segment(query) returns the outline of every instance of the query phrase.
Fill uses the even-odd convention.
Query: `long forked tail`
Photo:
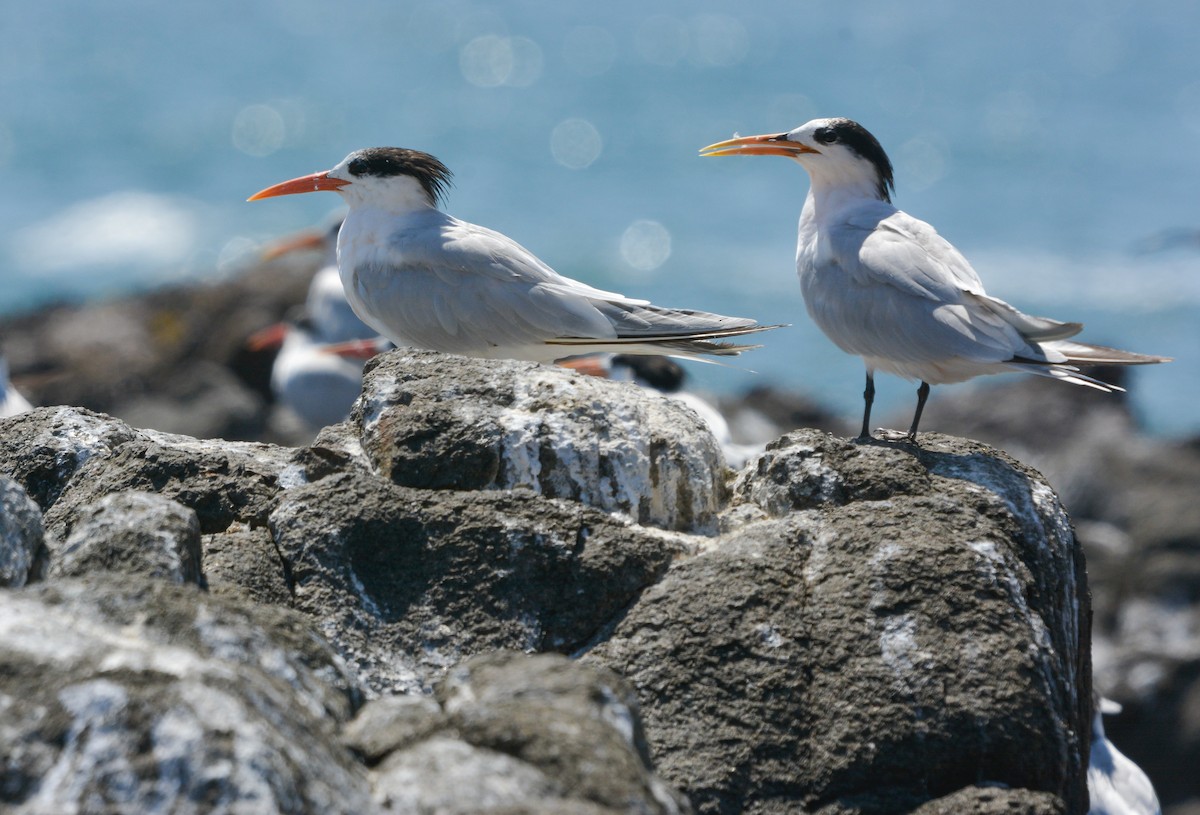
[[[1079,366],[1097,366],[1157,364],[1172,361],[1169,357],[1142,354],[1066,340],[1039,343],[1049,360],[1039,360],[1016,358],[1011,362],[1012,366],[1024,371],[1108,392],[1125,391],[1122,387],[1092,377],[1080,371]]]
[[[1125,351],[1104,346],[1092,345],[1070,341],[1057,341],[1043,344],[1064,355],[1069,363],[1080,365],[1130,365],[1162,363],[1172,361],[1172,358]]]
[[[615,353],[626,353],[676,355],[695,358],[702,355],[715,356],[736,356],[745,351],[762,347],[757,344],[742,344],[725,341],[730,338],[748,335],[783,327],[783,325],[762,325],[752,324],[688,332],[637,333],[601,340],[594,338],[558,338],[546,344],[564,346],[564,356],[572,354],[571,347],[587,347],[593,349],[600,345]]]

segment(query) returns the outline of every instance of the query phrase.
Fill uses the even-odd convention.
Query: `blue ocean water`
[[[1195,45],[1200,5],[1166,0],[1003,3],[763,0],[738,6],[706,0],[652,3],[430,2],[291,0],[189,3],[63,1],[7,5],[0,63],[0,311],[10,312],[55,299],[96,297],[186,278],[211,278],[234,273],[263,241],[325,219],[339,201],[328,194],[245,203],[246,196],[277,181],[328,168],[353,149],[375,145],[409,146],[435,153],[457,173],[447,210],[510,234],[565,274],[658,302],[791,323],[734,367],[690,366],[702,388],[731,392],[765,381],[802,389],[855,416],[859,409],[862,367],[823,338],[805,316],[793,266],[795,223],[808,185],[804,171],[784,159],[698,159],[697,148],[734,134],[783,131],[816,116],[849,115],[878,135],[897,167],[897,205],[934,224],[973,261],[992,293],[1029,312],[1087,323],[1084,340],[1177,357],[1176,363],[1136,370],[1133,387],[1136,408],[1155,432],[1200,433],[1200,156],[1200,55]],[[912,402],[912,386],[881,376],[880,413]]]

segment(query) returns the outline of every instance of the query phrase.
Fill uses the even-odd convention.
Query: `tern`
[[[786,156],[798,162],[810,175],[810,188],[800,216],[796,263],[806,309],[816,324],[843,352],[863,358],[866,367],[865,406],[860,439],[868,439],[876,369],[920,382],[916,410],[906,439],[913,443],[931,385],[959,382],[984,374],[1022,371],[1111,392],[1123,389],[1081,373],[1079,365],[1123,365],[1167,362],[1168,358],[1134,353],[1068,340],[1082,330],[1082,324],[1026,315],[1002,300],[987,295],[978,275],[965,258],[930,225],[897,209],[891,202],[893,167],[878,140],[859,124],[846,118],[816,119],[785,133],[734,138],[701,149],[705,156],[754,155]]]
[[[331,347],[320,340],[320,328],[309,314],[302,314],[287,322],[274,325],[251,336],[246,343],[251,350],[278,349],[271,370],[271,389],[275,399],[302,420],[308,430],[313,431],[346,419],[355,401],[361,393],[363,360],[350,359],[326,350]]]
[[[395,344],[483,358],[506,358],[546,362],[589,353],[666,354],[686,357],[736,355],[753,347],[723,341],[777,327],[759,325],[755,320],[656,306],[562,276],[518,243],[498,232],[456,219],[438,209],[452,174],[435,156],[412,149],[384,147],[356,150],[330,170],[287,181],[258,192],[248,200],[323,190],[337,191],[350,207],[337,241],[338,266],[346,296],[361,319]]]
[[[1089,815],[1161,815],[1161,808],[1151,781],[1141,768],[1121,752],[1106,736],[1102,721],[1102,714],[1120,713],[1122,707],[1117,703],[1101,697],[1094,705],[1087,783],[1089,794]]]
[[[274,244],[263,251],[263,260],[271,260],[296,251],[313,250],[323,252],[322,265],[312,278],[302,311],[284,322],[267,327],[248,338],[247,346],[253,350],[277,349],[270,380],[272,392],[276,399],[304,422],[308,430],[314,431],[347,418],[354,402],[360,393],[364,360],[337,351],[345,345],[368,342],[388,344],[355,315],[345,297],[336,263],[336,240],[341,218],[329,228],[302,232]]]
[[[0,418],[12,417],[32,410],[32,406],[29,402],[12,384],[9,379],[9,370],[7,359],[0,354]]]
[[[343,219],[340,215],[323,228],[306,230],[287,237],[268,246],[262,253],[263,261],[272,260],[297,252],[306,251],[320,252],[322,264],[311,280],[304,306],[305,313],[311,322],[314,341],[318,343],[339,343],[376,337],[377,333],[358,318],[346,298],[340,279],[336,256],[337,238]]]

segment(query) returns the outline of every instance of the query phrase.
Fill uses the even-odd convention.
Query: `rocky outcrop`
[[[355,684],[330,648],[311,633],[309,622],[288,610],[233,602],[157,579],[136,580],[98,572],[90,577],[55,580],[0,595],[0,682],[6,703],[0,711],[0,744],[5,756],[0,796],[6,812],[203,812],[226,811],[363,813],[370,800],[365,771],[338,742],[338,725],[348,719],[358,699]]]
[[[444,670],[468,655],[494,649],[571,652],[582,648],[667,570],[680,544],[646,533],[594,509],[537,496],[530,491],[440,492],[399,487],[368,476],[344,473],[286,493],[270,517],[270,529],[292,584],[294,607],[309,612],[376,691],[426,690]]]
[[[48,557],[43,538],[42,516],[39,507],[29,497],[19,483],[4,475],[0,475],[0,588],[19,588],[31,579],[39,579]]]
[[[1151,437],[1140,432],[1129,402],[1119,394],[1104,394],[1035,377],[962,392],[957,398],[931,401],[928,420],[955,433],[966,434],[1002,449],[1039,470],[1069,508],[1086,556],[1094,606],[1093,647],[1097,691],[1124,707],[1120,714],[1105,718],[1106,733],[1118,747],[1148,773],[1167,812],[1200,812],[1200,789],[1195,768],[1200,766],[1200,727],[1194,726],[1196,700],[1200,698],[1200,500],[1200,444]],[[1121,371],[1105,371],[1102,377],[1114,382]]]
[[[1083,728],[1062,728],[1089,712],[1087,652],[1087,597],[1081,560],[1062,507],[1036,474],[980,445],[927,435],[921,448],[848,442],[812,430],[786,435],[738,477],[734,491],[747,500],[737,527],[704,552],[678,565],[619,622],[609,638],[585,657],[612,666],[655,699],[645,707],[651,743],[665,777],[683,780],[700,812],[781,812],[800,803],[806,811],[901,811],[981,781],[1055,793],[1072,811],[1078,807],[1088,747]]]
[[[122,572],[167,580],[174,583],[202,583],[200,533],[196,512],[156,493],[130,491],[110,493],[81,513],[59,551],[53,555],[50,577],[84,576],[97,572]]]
[[[437,687],[436,697],[392,696],[370,703],[346,729],[345,741],[371,764],[375,798],[383,812],[500,811],[583,813],[682,813],[690,810],[686,801],[651,772],[632,687],[608,669],[582,667],[561,656],[545,654],[530,658],[514,653],[496,652],[472,658],[451,669]],[[471,789],[472,806],[464,806],[464,789]]]
[[[630,812],[1081,812],[1088,806],[1084,781],[1091,704],[1088,597],[1080,552],[1061,504],[1039,475],[984,445],[931,434],[920,445],[858,444],[811,429],[786,435],[737,475],[724,470],[714,441],[691,411],[636,388],[547,367],[397,350],[371,365],[354,416],[303,448],[201,440],[144,430],[77,408],[40,409],[0,424],[0,465],[42,513],[49,569],[29,567],[0,594],[0,694],[34,703],[0,707],[6,768],[0,796],[17,813],[102,802],[217,800],[259,811]],[[186,565],[199,540],[200,580]],[[176,748],[156,746],[168,731]]]
[[[714,532],[725,476],[721,450],[698,416],[629,383],[610,382],[533,363],[512,363],[494,366],[472,364],[460,372],[439,353],[413,353],[380,356],[366,366],[363,397],[352,414],[359,442],[373,472],[403,486],[460,490],[528,489],[546,497],[567,499],[605,511],[621,513],[644,525],[697,533]]]

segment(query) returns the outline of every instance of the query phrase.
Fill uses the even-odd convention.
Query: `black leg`
[[[912,424],[907,437],[908,441],[915,443],[917,431],[921,416],[931,388],[927,382],[922,381],[917,391],[918,397],[918,401]]]
[[[865,404],[862,428],[859,439],[862,440],[871,438],[869,425],[872,406],[875,393],[875,389],[873,379],[873,372],[869,370],[866,373],[866,380],[865,389],[863,395]]]

